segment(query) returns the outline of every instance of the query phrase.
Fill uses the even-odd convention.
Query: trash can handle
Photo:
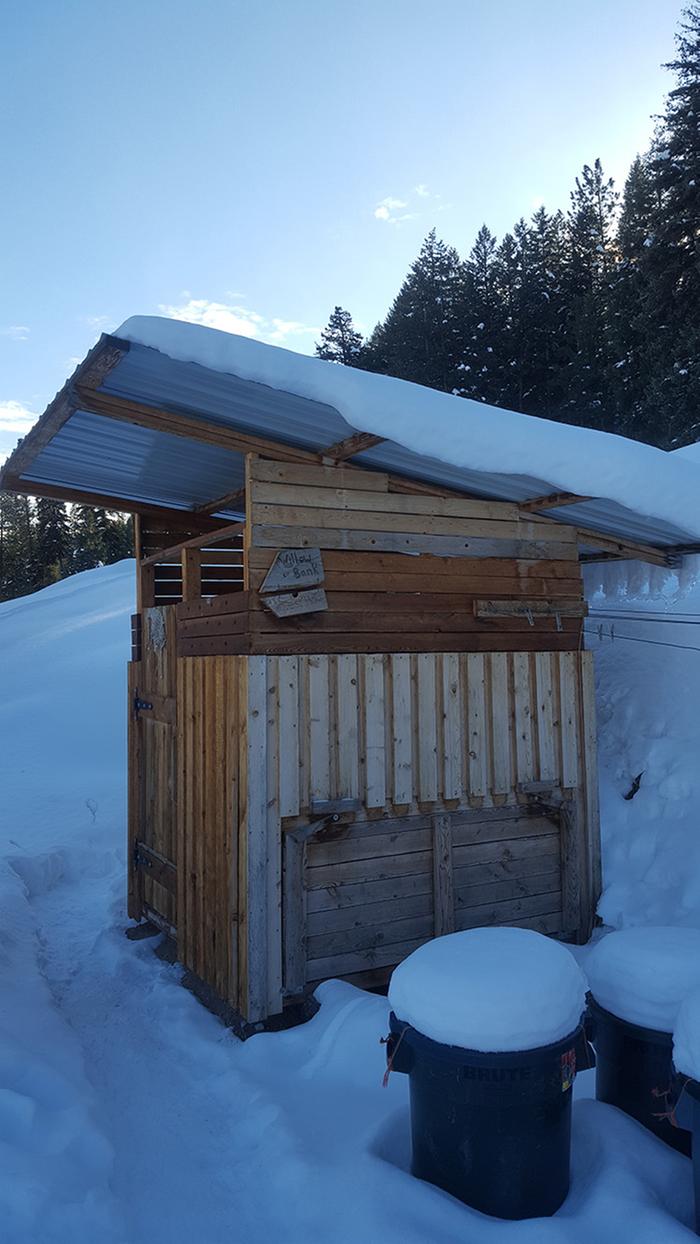
[[[395,1066],[395,1059],[401,1047],[403,1038],[410,1025],[406,1025],[398,1035],[392,1032],[386,1037],[380,1038],[380,1043],[386,1045],[386,1059],[387,1065],[382,1081],[383,1087],[387,1087],[390,1075],[393,1070],[404,1073],[408,1073],[412,1064],[411,1052],[409,1046],[404,1046],[400,1058],[399,1064]]]

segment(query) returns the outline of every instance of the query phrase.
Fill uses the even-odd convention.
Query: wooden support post
[[[128,668],[127,736],[128,740],[128,807],[127,876],[128,880],[127,909],[129,918],[137,921],[142,918],[144,898],[143,874],[137,866],[136,853],[136,846],[141,834],[143,781],[142,783],[141,728],[133,710],[133,704],[138,687],[141,668],[140,663],[131,663]]]
[[[256,454],[248,453],[245,459],[245,489],[246,499],[245,518],[243,526],[243,590],[250,591],[250,552],[252,545],[252,523],[251,518],[252,508],[252,484]]]
[[[146,563],[137,563],[137,610],[140,614],[146,609],[155,606],[155,565]]]
[[[276,655],[262,658],[266,663],[266,757],[266,912],[267,926],[266,1007],[268,1015],[279,1014],[283,1008],[282,895],[282,853],[281,824],[279,812],[279,752],[284,743],[279,733],[279,659]]]
[[[581,761],[583,770],[582,781],[585,798],[585,820],[590,876],[590,920],[592,924],[602,888],[597,736],[596,723],[594,656],[589,650],[580,653],[581,725],[582,756]]]
[[[241,931],[239,950],[240,1010],[249,1023],[261,1020],[267,1016],[267,975],[268,967],[267,922],[268,893],[267,884],[267,659],[263,656],[249,656],[245,661],[242,686],[243,702],[242,776],[245,783],[240,834]]]
[[[184,546],[181,554],[182,574],[182,598],[185,603],[201,598],[202,593],[201,553],[199,548]]]
[[[451,818],[449,814],[437,814],[432,817],[433,839],[433,879],[434,901],[434,931],[436,937],[455,931],[455,903],[452,852],[452,833]]]
[[[306,843],[288,831],[284,836],[284,991],[286,996],[292,997],[302,993],[306,982],[306,954],[305,943],[306,921],[306,895],[304,881]]]
[[[581,871],[586,865],[585,857],[581,850],[581,821],[579,801],[575,796],[573,799],[563,800],[559,808],[561,845],[562,903],[562,918],[564,935],[578,943],[587,940],[587,934],[582,929],[583,896],[587,891]]]

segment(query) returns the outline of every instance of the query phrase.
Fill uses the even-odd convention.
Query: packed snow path
[[[334,982],[321,989],[321,1011],[308,1025],[240,1043],[179,984],[179,970],[155,958],[152,942],[131,943],[124,936],[124,670],[131,599],[131,567],[126,565],[85,574],[23,601],[0,607],[0,648],[4,656],[0,762],[6,812],[0,831],[0,1216],[3,1244],[131,1244],[155,1238],[172,1244],[305,1243],[360,1244],[595,1244],[691,1242],[691,1165],[612,1108],[580,1098],[575,1107],[572,1190],[555,1219],[508,1224],[482,1217],[408,1174],[407,1080],[397,1074],[382,1088],[387,1001]],[[591,1093],[589,1072],[576,1083],[579,1095]]]

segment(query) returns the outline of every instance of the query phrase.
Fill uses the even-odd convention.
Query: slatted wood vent
[[[333,975],[371,982],[378,969],[391,967],[431,936],[483,925],[511,924],[551,934],[575,933],[579,920],[576,893],[566,889],[566,861],[562,837],[572,829],[557,810],[503,808],[364,822],[324,830],[305,845],[293,833],[285,836],[285,961],[287,986],[299,989]]]
[[[176,932],[180,960],[250,1021],[278,1013],[287,1001],[330,974],[379,985],[396,962],[433,934],[489,923],[512,923],[579,940],[588,937],[599,886],[598,812],[591,654],[570,652],[369,654],[177,657],[174,609],[146,610],[142,659],[130,668],[130,915],[155,919]]]

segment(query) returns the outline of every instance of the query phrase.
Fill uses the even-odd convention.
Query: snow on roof
[[[697,467],[680,453],[670,454],[644,444],[607,433],[529,416],[436,391],[413,383],[328,362],[218,330],[166,318],[137,316],[126,320],[115,336],[151,348],[176,361],[191,363],[333,407],[355,429],[381,436],[415,453],[470,471],[547,480],[552,490],[605,499],[639,515],[665,523],[700,540],[700,500],[697,484]],[[586,514],[570,518],[586,524]]]
[[[694,443],[675,450],[670,452],[677,458],[681,458],[691,462],[700,463],[700,440]]]

